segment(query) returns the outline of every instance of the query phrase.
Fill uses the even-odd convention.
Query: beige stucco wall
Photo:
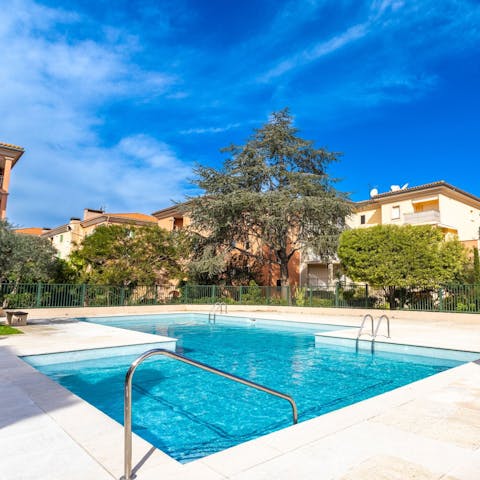
[[[452,226],[457,229],[459,240],[466,241],[478,239],[478,236],[480,224],[480,209],[444,195],[439,195],[439,201],[441,216],[441,223],[445,225]]]
[[[178,216],[174,217],[169,217],[158,219],[158,226],[167,230],[167,231],[171,231],[175,229],[179,229],[187,227],[191,224],[190,218],[186,216]]]
[[[72,248],[72,237],[71,232],[67,231],[69,232],[64,232],[56,235],[52,237],[52,244],[58,252],[58,256],[63,259],[66,259],[70,255]]]
[[[380,206],[371,206],[373,207],[356,212],[352,213],[346,220],[346,225],[350,228],[364,228],[373,226],[381,224],[382,220],[382,212]],[[361,216],[365,214],[365,224],[361,224]]]
[[[421,195],[402,200],[393,198],[386,201],[380,205],[372,205],[371,208],[366,207],[352,214],[347,220],[347,225],[351,228],[369,227],[374,225],[383,224],[391,224],[402,225],[410,223],[405,217],[406,214],[432,210],[440,210],[440,225],[450,227],[458,232],[458,238],[462,241],[467,241],[478,240],[480,223],[480,209],[444,194],[438,194],[434,196],[428,195]],[[399,207],[400,211],[400,216],[397,220],[392,218],[392,211],[394,207]],[[365,215],[366,222],[362,225],[360,221],[362,215]],[[423,198],[426,202],[420,203]],[[414,223],[419,225],[422,223]]]
[[[69,228],[67,231],[57,234],[51,237],[52,245],[57,249],[59,258],[67,259],[74,249],[78,247],[85,236],[85,231],[81,226],[79,220],[71,220],[68,226]]]
[[[168,218],[158,219],[158,226],[168,231],[172,231],[173,227],[173,224],[174,218],[172,217]]]

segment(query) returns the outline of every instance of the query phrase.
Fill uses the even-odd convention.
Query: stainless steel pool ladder
[[[376,327],[374,329],[374,319],[372,315],[366,314],[363,318],[356,340],[356,351],[358,351],[359,344],[359,340],[362,335],[370,335],[371,339],[371,351],[374,352],[374,344],[378,334],[380,326],[383,320],[386,320],[387,324],[387,338],[390,338],[390,321],[389,317],[385,314],[379,317]],[[363,331],[365,324],[368,319],[370,319],[371,327],[371,332],[365,332]]]
[[[214,323],[215,323],[217,310],[219,310],[220,315],[221,314],[223,313],[223,309],[224,309],[226,314],[227,312],[227,304],[224,302],[216,302],[213,306],[209,313],[208,318],[209,323],[213,322]]]
[[[286,400],[290,403],[292,410],[292,418],[293,424],[297,424],[298,420],[298,412],[296,404],[293,398],[288,395],[251,381],[215,368],[203,363],[188,358],[182,355],[163,349],[153,349],[144,353],[132,363],[125,377],[124,392],[124,475],[120,480],[131,480],[136,477],[132,473],[132,388],[133,375],[136,369],[143,361],[153,356],[159,355],[163,355],[180,361],[234,381],[256,389],[277,397]]]

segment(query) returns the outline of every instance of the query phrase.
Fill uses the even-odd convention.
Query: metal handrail
[[[385,314],[379,318],[373,337],[373,341],[377,337],[379,329],[383,319],[385,319],[387,322],[387,338],[390,338],[390,322],[389,317]]]
[[[213,306],[209,313],[208,317],[209,323],[213,318],[213,323],[215,323],[216,317],[216,312],[218,306],[220,310],[220,314],[224,313],[223,312],[223,307],[225,307],[225,313],[227,313],[227,304],[224,302],[216,302]]]
[[[142,362],[150,357],[157,355],[163,355],[183,362],[196,367],[229,379],[288,401],[292,408],[292,414],[293,424],[297,424],[298,420],[298,411],[294,399],[290,396],[238,376],[228,373],[205,364],[188,358],[182,355],[163,349],[153,349],[144,353],[132,363],[125,377],[124,394],[124,476],[121,480],[132,480],[132,442],[132,385],[133,375],[136,369]]]
[[[374,327],[374,320],[372,315],[366,314],[363,318],[359,331],[356,338],[356,350],[358,353],[359,341],[361,335],[371,335],[371,348],[372,354],[374,351],[374,343],[378,334],[379,329],[383,319],[387,320],[387,338],[391,338],[390,335],[390,321],[389,317],[385,314],[380,317],[375,328]],[[364,334],[363,330],[365,323],[369,317],[371,321],[371,333],[365,332]]]
[[[368,318],[370,318],[371,322],[371,331],[370,335],[373,336],[374,334],[374,320],[372,315],[370,314],[366,314],[363,318],[357,337],[358,338],[365,333],[363,333],[363,330],[365,323]],[[366,333],[365,334],[369,334],[367,333]]]
[[[370,335],[372,338],[374,334],[374,320],[372,315],[368,314],[364,315],[364,316],[357,335],[356,339],[356,343],[355,348],[356,346],[356,351],[358,351],[359,341],[361,335]],[[363,329],[365,325],[365,323],[368,318],[371,320],[371,333],[367,332],[363,333]]]

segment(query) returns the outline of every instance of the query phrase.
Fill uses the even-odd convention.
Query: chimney
[[[98,210],[86,208],[85,210],[84,208],[83,220],[87,220],[98,216],[104,213],[104,211],[102,210]]]

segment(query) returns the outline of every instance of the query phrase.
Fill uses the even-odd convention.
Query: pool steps
[[[363,335],[370,335],[371,339],[371,349],[372,353],[374,352],[375,344],[376,337],[378,336],[379,329],[384,319],[386,321],[387,329],[387,334],[386,338],[390,338],[390,321],[389,317],[385,314],[379,317],[376,327],[374,329],[374,319],[372,315],[366,314],[363,318],[362,322],[360,326],[358,334],[356,338],[356,351],[358,351],[360,337]],[[371,327],[371,332],[365,332],[363,331],[365,324],[368,319],[370,319]]]

